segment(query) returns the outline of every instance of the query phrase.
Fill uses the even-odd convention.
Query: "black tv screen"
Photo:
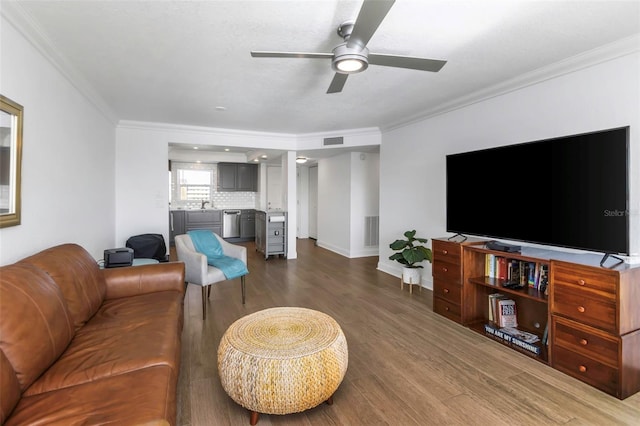
[[[629,174],[628,170],[629,126],[626,127],[448,155],[446,159],[447,232],[505,239],[599,252],[629,255]]]

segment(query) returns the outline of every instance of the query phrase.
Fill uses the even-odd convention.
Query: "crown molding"
[[[256,138],[256,137],[277,138],[287,140],[294,140],[298,137],[295,134],[262,132],[258,131],[244,130],[199,126],[175,124],[171,123],[148,122],[128,120],[120,120],[117,125],[118,128],[127,129],[152,131],[177,132],[187,134],[236,137],[241,136]]]
[[[68,60],[56,51],[54,44],[44,31],[24,8],[16,1],[3,1],[0,8],[0,15],[20,33],[78,92],[82,95],[110,122],[115,126],[118,121],[117,116],[115,113],[75,67],[70,64]]]
[[[640,52],[640,33],[562,60],[552,64],[518,76],[506,81],[474,92],[442,104],[436,107],[411,116],[406,120],[387,127],[381,130],[386,132],[412,124],[493,98],[500,96],[552,79],[622,57]]]

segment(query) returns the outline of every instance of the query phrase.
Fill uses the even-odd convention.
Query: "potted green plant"
[[[416,230],[404,232],[405,239],[397,239],[388,246],[396,252],[388,258],[394,260],[403,265],[402,279],[404,283],[415,284],[420,284],[420,273],[419,269],[424,267],[418,263],[425,261],[432,262],[432,253],[431,249],[423,245],[427,243],[428,239],[416,237]]]

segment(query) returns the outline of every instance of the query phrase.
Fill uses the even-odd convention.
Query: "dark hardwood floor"
[[[402,291],[397,278],[376,270],[377,258],[349,259],[315,246],[313,240],[299,240],[297,260],[273,258],[267,261],[256,251],[254,243],[245,243],[249,257],[246,305],[241,304],[240,279],[214,285],[208,303],[207,320],[202,320],[200,288],[189,284],[185,300],[185,320],[181,369],[178,390],[178,425],[249,425],[249,414],[226,395],[220,384],[217,369],[217,349],[221,336],[231,323],[243,316],[263,309],[279,306],[299,306],[319,310],[332,316],[342,327],[349,346],[349,365],[345,378],[335,395],[333,406],[324,404],[305,412],[283,416],[261,415],[258,425],[450,425],[640,425],[640,393],[620,401],[433,313],[430,290]]]

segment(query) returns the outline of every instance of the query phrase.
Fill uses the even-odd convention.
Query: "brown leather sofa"
[[[76,244],[65,244],[48,249],[0,269],[0,424],[13,425],[176,424],[176,389],[179,371],[183,321],[184,263],[164,263],[102,270],[86,250]]]

